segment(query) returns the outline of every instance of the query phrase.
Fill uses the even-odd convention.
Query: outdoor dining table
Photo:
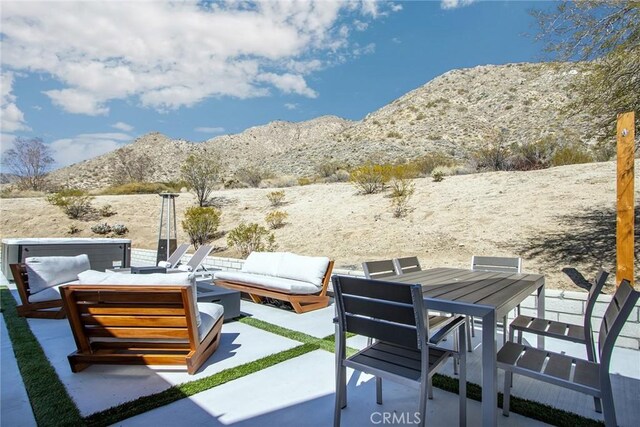
[[[537,292],[537,309],[538,317],[544,317],[545,308],[544,303],[544,276],[537,274],[515,273],[503,273],[452,268],[434,268],[395,276],[392,280],[396,282],[422,284],[425,307],[431,310],[472,316],[482,319],[482,426],[497,426],[497,357],[496,322],[516,307],[528,296],[534,292]],[[542,348],[544,344],[544,337],[538,337],[538,347]]]

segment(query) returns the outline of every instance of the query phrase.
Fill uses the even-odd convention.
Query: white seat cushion
[[[319,257],[303,256],[287,252],[252,252],[246,260],[242,268],[242,273],[249,273],[294,280],[304,282],[308,282],[316,286],[320,290],[322,286],[323,280],[330,261],[328,257]]]
[[[244,283],[265,289],[268,289],[289,294],[314,294],[319,292],[318,287],[308,282],[264,275],[246,273],[242,272],[220,271],[214,273],[214,280],[226,280],[236,282]]]
[[[198,327],[199,339],[201,343],[206,336],[213,327],[216,322],[223,316],[224,312],[224,308],[221,304],[202,302],[204,303],[197,303],[197,307],[201,317],[202,321]]]
[[[188,273],[165,274],[161,273],[145,274],[126,274],[114,272],[101,272],[93,270],[89,270],[78,274],[79,284],[96,285],[104,284],[105,285],[149,285],[168,286],[185,285],[190,286],[193,294],[193,308],[196,315],[197,324],[201,325],[201,319],[197,307],[197,288],[195,282],[195,275]]]
[[[90,265],[88,255],[82,254],[77,256],[28,257],[25,261],[29,284],[30,292],[35,294],[48,288],[79,279],[77,274],[90,269]]]
[[[80,284],[78,280],[76,280],[71,282],[60,284],[43,290],[35,294],[30,294],[28,301],[31,303],[42,302],[56,300],[61,299],[61,296],[59,288],[64,285]]]

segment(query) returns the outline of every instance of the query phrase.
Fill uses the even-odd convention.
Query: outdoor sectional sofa
[[[329,303],[327,290],[334,262],[326,257],[319,257],[303,256],[285,252],[252,252],[246,260],[241,271],[219,271],[214,274],[214,283],[219,286],[237,290],[246,293],[256,303],[261,303],[264,297],[289,302],[297,314],[327,307]]]

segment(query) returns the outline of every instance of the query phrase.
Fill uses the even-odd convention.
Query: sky
[[[0,0],[1,152],[11,148],[16,138],[41,138],[51,149],[57,168],[109,152],[134,141],[138,137],[156,130],[172,138],[200,142],[277,120],[298,122],[329,114],[356,121],[449,70],[491,64],[541,61],[543,46],[535,40],[536,26],[528,11],[534,8],[552,8],[552,2],[453,0],[423,1],[270,1],[258,2],[236,1],[47,1],[41,2]]]

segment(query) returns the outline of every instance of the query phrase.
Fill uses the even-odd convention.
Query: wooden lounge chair
[[[65,317],[65,313],[63,307],[62,300],[58,298],[56,299],[34,302],[30,302],[31,292],[27,273],[26,264],[22,263],[18,264],[9,264],[22,304],[16,307],[18,315],[22,317],[39,318],[60,319]]]
[[[223,314],[223,307],[212,303],[198,303],[202,320],[198,328],[193,301],[193,293],[189,286],[117,285],[65,285],[60,288],[64,305],[77,347],[76,351],[68,356],[71,371],[78,372],[93,364],[107,364],[126,365],[133,364],[156,365],[185,365],[189,374],[194,374],[219,346]]]
[[[596,400],[596,412],[603,412],[605,425],[611,427],[617,426],[614,401],[609,371],[613,347],[619,334],[640,296],[640,292],[634,290],[628,280],[623,280],[609,304],[600,327],[598,347],[599,363],[531,347],[508,341],[497,354],[497,367],[505,370],[504,387],[503,414],[508,417],[513,373],[523,375],[538,380],[584,393],[593,396]],[[598,400],[602,400],[602,409]]]

